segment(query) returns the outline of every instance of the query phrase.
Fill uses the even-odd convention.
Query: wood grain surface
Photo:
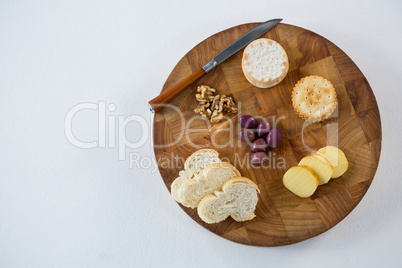
[[[278,85],[269,89],[260,89],[253,86],[244,77],[241,67],[242,50],[190,86],[159,113],[155,114],[153,135],[155,155],[162,178],[169,192],[172,182],[183,168],[184,160],[199,148],[211,148],[217,150],[222,158],[236,166],[242,175],[254,181],[261,190],[256,210],[256,218],[250,221],[239,223],[230,218],[218,224],[207,224],[201,221],[195,209],[186,208],[180,205],[185,212],[198,223],[216,234],[230,240],[248,245],[265,246],[279,246],[299,242],[325,232],[345,218],[357,205],[366,193],[374,177],[380,157],[382,132],[379,110],[372,89],[363,74],[348,56],[335,45],[326,39],[310,31],[294,26],[282,23],[262,36],[279,42],[286,51],[289,58],[290,67],[286,78]],[[336,145],[344,151],[349,161],[349,169],[341,178],[333,179],[327,184],[320,186],[310,198],[299,198],[286,189],[282,183],[282,178],[287,169],[297,164],[301,158],[310,153],[309,148],[316,150],[329,144]],[[309,75],[319,75],[331,81],[335,88],[338,98],[338,106],[333,116],[322,123],[303,125],[304,121],[294,112],[291,102],[291,91],[298,80]],[[277,121],[283,133],[283,140],[280,147],[270,151],[270,163],[264,167],[256,168],[248,165],[250,154],[248,144],[237,141],[238,125],[238,117],[245,114],[267,118],[270,122]],[[252,23],[234,27],[218,33],[203,41],[186,54],[176,65],[163,87],[162,92],[206,63],[220,51],[256,25]],[[232,96],[239,107],[239,112],[223,122],[211,126],[192,111],[198,104],[195,98],[196,88],[200,85],[208,85],[217,89],[218,93]]]

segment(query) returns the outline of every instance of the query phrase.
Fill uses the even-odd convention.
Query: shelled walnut
[[[200,94],[196,94],[196,99],[201,102],[209,102],[213,100],[214,98],[214,94],[216,91],[215,89],[208,86],[202,85],[197,87],[197,92],[201,93]]]
[[[193,111],[200,114],[204,118],[210,119],[211,123],[216,123],[222,120],[224,112],[229,113],[237,113],[237,107],[232,98],[225,95],[213,95],[216,93],[216,89],[210,87],[205,85],[202,85],[197,88],[196,98],[199,102],[198,107]]]

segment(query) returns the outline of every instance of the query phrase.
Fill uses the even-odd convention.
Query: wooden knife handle
[[[149,102],[150,110],[156,113],[163,109],[164,105],[170,102],[171,101],[188,87],[201,77],[206,74],[206,73],[203,68],[199,68],[193,73],[179,82],[175,85],[163,93],[156,97],[150,101]]]

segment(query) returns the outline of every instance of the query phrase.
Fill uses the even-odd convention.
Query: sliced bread
[[[209,195],[202,199],[198,206],[197,211],[200,218],[205,222],[211,224],[220,222],[231,216],[236,221],[244,221],[253,219],[255,216],[254,212],[258,201],[258,197],[257,193],[259,190],[256,184],[247,178],[241,177],[237,177],[231,179],[224,184],[221,191],[216,191],[214,195]]]
[[[241,176],[240,172],[232,165],[228,163],[224,162],[220,162],[211,165],[204,169],[202,173],[196,176],[192,179],[188,179],[182,182],[180,187],[178,190],[178,196],[180,201],[184,206],[192,208],[196,208],[201,200],[206,196],[212,194],[217,190],[220,190],[225,183],[232,178]]]
[[[212,164],[222,162],[219,158],[219,153],[214,150],[210,149],[202,149],[195,152],[190,156],[187,159],[184,164],[184,170],[179,172],[179,177],[174,180],[171,186],[171,195],[177,202],[181,202],[180,197],[179,199],[178,191],[182,183],[189,179],[193,179],[193,178],[201,173],[204,169]]]

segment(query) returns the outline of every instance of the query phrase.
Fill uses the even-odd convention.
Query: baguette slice
[[[319,180],[319,185],[326,184],[330,180],[333,173],[333,168],[329,160],[324,157],[323,155],[319,154],[310,154],[300,160],[299,165],[307,166],[312,169],[314,173],[318,176]]]
[[[245,221],[253,219],[255,216],[254,212],[258,201],[258,197],[257,192],[260,192],[256,184],[247,178],[241,177],[237,177],[231,179],[224,184],[221,191],[216,191],[214,195],[209,195],[202,199],[198,206],[197,211],[200,218],[205,222],[209,224],[221,222],[230,216],[236,221]]]
[[[321,154],[329,160],[334,169],[331,178],[337,178],[341,176],[347,171],[348,167],[348,162],[346,157],[343,151],[340,149],[334,146],[327,146],[318,150],[318,153]]]
[[[221,163],[216,163],[209,166],[203,170],[203,173],[196,176],[192,179],[188,179],[182,183],[178,191],[178,196],[181,201],[182,205],[192,208],[196,208],[201,200],[206,196],[212,194],[216,191],[222,189],[222,187],[228,180],[232,178],[241,176],[240,172],[233,166],[231,164],[224,162],[219,162]]]
[[[187,174],[188,173],[184,170],[183,170],[179,172],[179,177],[175,179],[171,185],[171,194],[174,200],[178,202],[180,202],[180,200],[178,194],[178,190],[183,182],[187,180],[188,179]]]
[[[319,184],[319,180],[317,176],[312,170],[312,169],[307,166],[300,165],[296,166],[290,168],[284,175],[283,179],[283,183],[286,188],[298,196],[303,198],[310,197],[316,190]]]
[[[187,159],[184,164],[184,170],[179,172],[179,177],[174,180],[171,186],[171,194],[175,201],[181,202],[180,197],[179,199],[178,191],[180,187],[186,180],[191,179],[200,174],[204,169],[212,164],[217,163],[221,161],[219,158],[219,153],[214,150],[210,149],[203,149],[195,152],[189,157]]]

